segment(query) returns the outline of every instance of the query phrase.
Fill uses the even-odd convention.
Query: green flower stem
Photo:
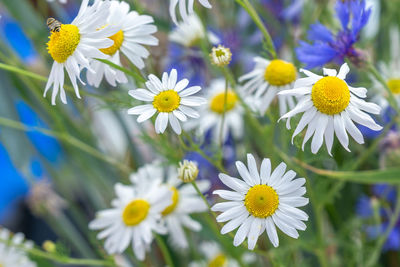
[[[349,169],[350,171],[354,171],[358,169],[376,150],[379,145],[379,144],[383,138],[395,123],[394,119],[392,122],[385,126],[384,130],[380,136],[376,139],[374,141],[368,148],[365,152],[361,154],[359,158],[351,165]],[[331,199],[343,188],[346,183],[347,182],[343,180],[336,183],[335,184],[326,194],[324,199]],[[322,206],[326,204],[325,201],[321,201],[320,205]]]
[[[187,151],[193,150],[198,153],[208,161],[215,166],[218,170],[222,172],[226,172],[226,171],[224,167],[221,163],[220,161],[217,161],[213,159],[204,153],[204,151],[194,142],[190,136],[190,135],[183,131],[182,130],[182,135],[189,141],[190,147],[187,146],[180,135],[179,136],[180,141],[185,150],[189,150]]]
[[[131,169],[127,166],[121,163],[115,159],[104,154],[92,147],[70,135],[66,133],[61,133],[42,128],[38,127],[30,127],[17,121],[2,117],[0,117],[0,125],[19,130],[24,131],[38,131],[46,135],[58,138],[60,140],[85,152],[114,166],[118,169],[125,174],[131,174]]]
[[[368,267],[372,266],[376,266],[376,262],[377,262],[381,253],[382,248],[388,237],[399,219],[400,213],[400,194],[398,193],[397,193],[397,197],[395,209],[390,219],[389,225],[385,232],[379,238],[376,243],[376,245],[369,257],[365,266]],[[400,192],[400,186],[397,187],[397,192],[399,192]]]
[[[244,8],[250,16],[262,33],[265,39],[266,48],[272,57],[275,58],[277,57],[276,51],[270,35],[268,31],[257,13],[255,9],[251,4],[249,0],[236,0],[236,2]]]
[[[164,259],[166,263],[169,267],[174,267],[174,264],[171,256],[167,246],[166,245],[163,239],[160,235],[154,233],[157,244],[159,247],[164,257]]]
[[[18,67],[6,64],[0,62],[0,69],[26,76],[27,77],[40,81],[45,82],[47,82],[48,78],[48,77],[43,76],[24,69],[22,69]],[[97,98],[104,100],[104,97],[101,96],[96,94],[91,93],[84,91],[79,92],[83,95],[89,96]],[[72,86],[65,85],[64,86],[66,90],[71,92],[75,92],[74,88],[70,87]]]
[[[33,256],[44,259],[63,264],[73,265],[88,266],[116,266],[113,260],[107,260],[87,259],[83,259],[71,258],[64,255],[59,255],[55,253],[46,252],[36,248],[28,248],[22,244],[23,245],[17,245],[8,240],[0,240],[1,243],[5,243],[7,246],[11,246],[22,250],[28,253]]]
[[[195,181],[192,181],[191,183],[193,186],[198,195],[199,195],[207,206],[210,212],[211,213],[212,213],[214,217],[216,217],[214,212],[211,209],[211,207],[208,201],[201,191],[200,190]]]

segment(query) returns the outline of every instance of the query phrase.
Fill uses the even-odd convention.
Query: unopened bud
[[[54,244],[55,243],[49,240],[46,240],[42,245],[43,249],[48,252],[53,253],[56,251],[56,245]]]
[[[184,160],[182,164],[182,162],[179,163],[178,174],[178,178],[184,182],[191,182],[195,180],[196,180],[197,177],[199,172],[198,168],[195,162],[186,160]]]
[[[227,65],[231,62],[232,54],[229,48],[227,48],[221,45],[218,45],[218,47],[214,47],[212,48],[212,52],[210,53],[211,63],[220,67],[223,67]]]

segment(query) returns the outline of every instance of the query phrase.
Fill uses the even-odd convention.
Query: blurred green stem
[[[376,266],[376,262],[377,262],[381,253],[382,248],[388,237],[392,231],[399,219],[400,211],[400,186],[398,186],[397,189],[397,198],[394,212],[391,217],[390,220],[389,224],[385,232],[379,238],[376,243],[376,245],[369,257],[365,266],[368,267],[372,266]]]
[[[269,33],[254,7],[251,4],[249,0],[236,0],[236,2],[244,8],[250,16],[262,33],[265,39],[265,43],[268,50],[268,51],[272,57],[272,58],[276,58],[277,56],[275,48],[271,37]]]
[[[26,246],[22,245],[17,245],[13,243],[8,240],[0,240],[1,243],[5,243],[9,246],[15,247],[24,251],[36,257],[49,260],[55,262],[63,264],[67,264],[85,266],[115,266],[114,262],[110,260],[83,259],[72,258],[62,255],[60,255],[53,253],[46,252],[36,248],[27,248]]]
[[[185,150],[193,150],[198,153],[204,158],[217,168],[219,171],[224,172],[226,171],[224,167],[221,163],[222,162],[217,161],[205,154],[205,153],[192,139],[190,135],[183,131],[182,130],[182,135],[187,139],[190,145],[189,148],[182,139],[180,135],[179,136],[180,141]]]
[[[167,246],[166,245],[163,239],[160,235],[156,234],[155,233],[155,237],[157,244],[159,247],[164,257],[164,259],[166,263],[169,267],[174,267],[174,264],[171,256]]]
[[[42,133],[46,135],[55,137],[62,141],[83,151],[116,167],[122,172],[130,175],[131,171],[129,167],[121,163],[115,159],[106,155],[105,155],[96,149],[68,134],[64,133],[60,133],[46,129],[37,127],[30,127],[26,125],[16,121],[2,117],[0,117],[0,125],[24,131],[37,131]]]
[[[48,78],[44,76],[22,69],[18,67],[6,64],[0,62],[0,69],[26,76],[33,79],[45,82],[47,82]],[[81,94],[97,98],[104,100],[104,97],[99,95],[90,93],[85,91],[80,91]],[[75,92],[74,88],[70,87],[72,86],[65,85],[64,86],[66,90],[71,92]]]

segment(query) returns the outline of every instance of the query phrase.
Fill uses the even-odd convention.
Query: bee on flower
[[[251,103],[255,104],[255,110],[259,111],[261,115],[264,115],[266,111],[275,98],[278,96],[280,114],[283,115],[290,109],[294,108],[295,104],[294,96],[277,95],[280,91],[291,88],[297,76],[297,72],[295,67],[292,63],[279,59],[269,60],[259,57],[255,57],[254,61],[256,64],[253,70],[239,78],[239,82],[243,82],[246,81],[241,88],[246,95],[250,95]]]
[[[227,222],[221,230],[221,234],[226,234],[238,228],[234,238],[233,246],[239,246],[247,237],[248,241],[248,249],[253,250],[260,235],[265,231],[274,247],[279,246],[279,241],[275,225],[283,232],[293,238],[299,238],[298,230],[306,230],[306,225],[302,222],[308,220],[308,215],[303,211],[297,208],[308,204],[308,198],[303,197],[306,191],[304,185],[306,181],[304,177],[295,179],[296,175],[294,171],[290,170],[286,172],[286,164],[282,162],[276,169],[272,171],[270,159],[264,158],[259,172],[253,155],[247,153],[247,168],[241,160],[236,162],[237,169],[242,179],[235,178],[223,173],[219,173],[219,180],[234,191],[224,190],[215,190],[213,193],[228,201],[215,204],[212,208],[213,211],[222,212],[217,218],[217,222]]]
[[[44,98],[52,85],[53,87],[51,102],[55,106],[57,94],[60,94],[61,101],[66,104],[67,100],[64,88],[64,70],[65,68],[75,91],[77,97],[81,99],[77,83],[78,80],[83,83],[80,78],[80,73],[83,68],[87,68],[88,72],[94,72],[89,63],[92,59],[97,58],[104,59],[108,57],[98,49],[106,48],[112,46],[114,41],[106,37],[114,35],[117,30],[111,26],[103,26],[109,14],[110,1],[103,2],[98,0],[91,6],[88,6],[88,0],[83,0],[78,13],[74,20],[69,24],[61,24],[58,31],[51,31],[50,39],[47,45],[48,52],[54,60],[44,93]]]
[[[122,66],[120,59],[123,53],[137,68],[142,69],[145,65],[143,59],[147,58],[150,54],[148,50],[143,46],[148,45],[154,46],[158,45],[158,39],[152,35],[157,31],[157,27],[153,24],[154,20],[151,16],[145,15],[140,15],[135,11],[130,11],[129,3],[117,1],[111,1],[109,15],[103,25],[111,25],[118,30],[115,34],[107,37],[114,42],[110,47],[100,49],[101,52],[107,55],[106,59],[119,66]],[[90,65],[94,72],[87,72],[87,79],[89,84],[98,87],[104,77],[109,84],[115,86],[119,83],[127,83],[127,78],[123,72],[97,60],[92,60]],[[103,5],[106,2],[102,1]]]
[[[355,122],[376,131],[383,129],[366,112],[374,114],[379,114],[381,110],[379,106],[373,103],[369,103],[362,99],[366,97],[367,89],[360,87],[353,87],[347,84],[345,79],[350,70],[346,62],[340,68],[339,73],[334,69],[324,69],[324,76],[318,75],[306,70],[299,70],[308,76],[307,77],[298,79],[295,83],[293,89],[289,90],[281,91],[280,95],[296,96],[300,99],[295,108],[291,110],[280,118],[287,119],[287,128],[290,129],[290,118],[299,113],[304,113],[293,134],[292,139],[304,129],[308,125],[302,146],[303,151],[306,142],[314,135],[311,145],[311,150],[314,154],[318,152],[322,145],[324,140],[330,156],[335,134],[343,147],[348,151],[349,140],[347,132],[351,135],[356,142],[360,144],[364,142],[363,135],[353,122]]]
[[[128,114],[140,116],[136,119],[139,123],[143,122],[151,118],[156,113],[158,113],[155,123],[155,130],[157,134],[164,133],[169,123],[176,134],[181,135],[182,129],[179,120],[183,122],[187,120],[187,117],[198,118],[199,116],[198,112],[192,108],[205,104],[205,99],[197,96],[192,96],[201,90],[201,86],[194,86],[187,88],[189,82],[186,78],[177,82],[177,71],[173,68],[170,73],[164,72],[161,80],[152,74],[148,76],[149,81],[145,82],[147,89],[140,89],[130,90],[129,93],[133,98],[147,102],[152,102],[148,104],[136,106],[128,110]]]

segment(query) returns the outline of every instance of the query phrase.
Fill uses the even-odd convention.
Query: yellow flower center
[[[208,267],[225,267],[227,264],[227,260],[226,256],[221,253],[217,255],[210,261],[209,260]]]
[[[173,192],[172,197],[172,204],[166,208],[162,211],[162,215],[165,216],[173,212],[175,209],[178,203],[179,199],[179,195],[178,191],[175,187],[171,187],[170,190]]]
[[[387,84],[389,88],[393,94],[400,94],[400,79],[390,79],[387,83]]]
[[[296,77],[296,69],[293,64],[282,60],[276,59],[272,60],[265,70],[264,77],[267,82],[272,85],[277,86],[281,86],[289,84],[295,81]]]
[[[225,105],[225,110],[226,112],[231,110],[235,107],[238,100],[236,93],[230,90],[229,89],[226,95],[225,92],[223,92],[218,94],[213,97],[210,103],[210,108],[213,112],[221,114],[225,113],[224,112],[224,107]],[[225,97],[226,99],[226,106],[225,103]]]
[[[48,52],[56,62],[61,63],[65,62],[74,52],[78,45],[80,41],[80,36],[79,29],[77,26],[70,24],[62,24],[59,31],[52,31],[50,36],[47,45]]]
[[[114,44],[111,46],[107,48],[100,49],[101,52],[108,55],[114,55],[120,48],[121,47],[124,40],[124,34],[122,30],[120,30],[115,34],[109,37],[108,38],[114,41]]]
[[[131,202],[126,206],[122,214],[123,220],[126,226],[134,226],[140,223],[144,220],[145,220],[148,214],[150,208],[150,204],[147,201],[140,199]]]
[[[251,215],[255,217],[261,218],[265,218],[273,214],[278,207],[279,203],[279,199],[278,195],[275,190],[271,187],[266,185],[255,185],[249,189],[245,197],[245,206]]]
[[[338,114],[344,110],[349,104],[350,100],[350,93],[348,85],[342,80],[336,77],[327,76],[321,79],[313,85],[312,90],[311,96],[314,106],[322,113],[330,115]]]
[[[168,112],[168,113],[173,111],[179,107],[181,98],[180,97],[178,93],[174,90],[169,90],[161,92],[159,94],[154,97],[153,104],[154,108],[155,108],[160,112]]]

